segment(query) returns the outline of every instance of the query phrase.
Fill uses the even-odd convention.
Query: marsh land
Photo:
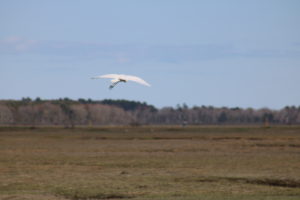
[[[52,127],[0,127],[0,199],[9,200],[46,200],[132,199],[151,200],[155,199],[172,200],[194,200],[203,199],[207,200],[228,199],[256,200],[260,199],[281,200],[293,200],[300,199],[300,126],[257,127],[243,126],[194,126],[190,127],[160,126],[146,126],[144,127],[82,127],[74,128]]]

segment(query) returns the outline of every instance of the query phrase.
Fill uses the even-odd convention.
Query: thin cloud
[[[0,53],[16,53],[29,52],[33,50],[38,44],[38,41],[34,40],[30,40],[20,37],[14,36],[10,36],[12,37],[8,37],[2,40],[0,40]]]
[[[28,53],[33,54],[40,54],[50,56],[57,56],[75,59],[108,59],[113,60],[119,63],[138,62],[153,61],[158,62],[177,63],[198,61],[205,60],[212,60],[236,57],[276,57],[299,56],[300,52],[299,48],[295,48],[295,45],[289,49],[280,50],[272,49],[242,49],[230,44],[210,44],[188,45],[127,45],[75,42],[53,41],[41,41],[26,39],[21,37],[13,36],[0,40],[0,54],[24,54]]]

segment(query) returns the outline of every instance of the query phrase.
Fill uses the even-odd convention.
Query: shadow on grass
[[[126,194],[119,193],[115,193],[103,192],[93,189],[93,190],[86,189],[88,190],[84,190],[78,189],[80,190],[70,189],[63,189],[59,188],[61,189],[56,189],[55,194],[55,195],[72,200],[88,200],[95,199],[99,200],[106,199],[128,199],[135,198],[135,196]]]
[[[281,187],[296,188],[300,188],[300,182],[299,180],[283,179],[260,178],[253,178],[233,177],[199,177],[201,178],[194,177],[196,178],[186,179],[180,179],[178,178],[174,180],[177,182],[188,182],[192,181],[197,182],[218,182],[225,181],[237,183],[241,183],[252,184],[261,185],[272,186]]]

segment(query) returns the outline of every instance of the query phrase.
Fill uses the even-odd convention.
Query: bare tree
[[[3,125],[8,125],[13,124],[13,115],[10,109],[5,105],[0,104],[0,124]]]

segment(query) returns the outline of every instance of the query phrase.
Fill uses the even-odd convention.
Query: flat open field
[[[55,128],[44,128],[4,127],[0,128],[0,199],[11,200],[45,200],[132,199],[150,200],[154,199],[169,200],[196,200],[201,199],[214,200],[218,199],[251,200],[267,199],[272,200],[300,200],[300,127],[274,127],[270,128],[254,127],[212,127],[127,127],[77,128],[73,129]]]

